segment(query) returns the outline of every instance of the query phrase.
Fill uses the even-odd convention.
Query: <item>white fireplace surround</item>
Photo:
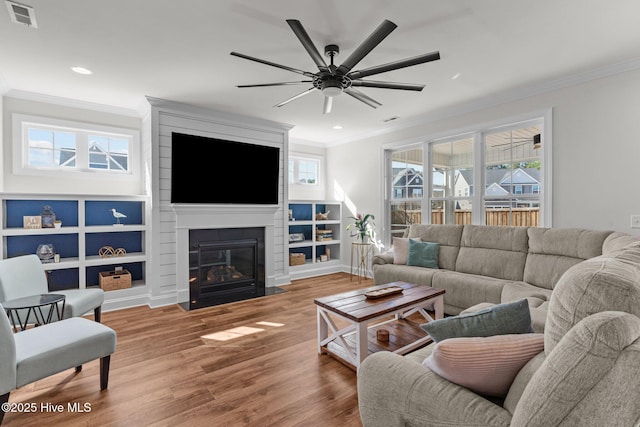
[[[189,301],[189,295],[189,229],[206,229],[264,227],[265,233],[265,287],[272,287],[276,286],[274,264],[275,214],[280,207],[276,205],[195,205],[175,204],[171,206],[175,213],[176,217],[176,272],[177,288],[179,301]]]

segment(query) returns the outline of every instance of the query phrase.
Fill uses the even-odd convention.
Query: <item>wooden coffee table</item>
[[[435,320],[426,312],[426,307],[433,305],[436,320],[443,317],[443,297],[446,290],[402,282],[395,282],[384,285],[352,291],[315,299],[317,307],[318,329],[318,353],[331,355],[356,371],[362,362],[371,353],[385,350],[404,355],[431,342],[429,335],[420,328],[418,322],[407,319],[411,314],[418,313],[427,321]],[[403,292],[379,298],[366,298],[365,293],[388,287],[401,287]],[[390,337],[389,342],[381,342],[376,339],[377,329],[388,329]]]

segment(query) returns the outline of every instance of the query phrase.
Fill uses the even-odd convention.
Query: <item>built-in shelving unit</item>
[[[290,265],[290,275],[292,279],[328,274],[341,271],[341,234],[342,230],[341,217],[342,202],[328,201],[290,201],[288,206],[289,212],[288,230],[289,234],[289,254],[304,254],[304,264],[296,265]],[[322,219],[320,214],[327,214],[327,219]]]
[[[0,251],[1,259],[28,254],[35,254],[40,244],[52,244],[60,258],[59,262],[43,263],[43,269],[48,272],[50,290],[77,287],[83,288],[98,285],[99,272],[112,270],[117,266],[121,266],[132,274],[132,288],[144,287],[148,257],[146,251],[149,230],[147,223],[147,198],[128,196],[119,197],[101,196],[63,196],[12,194],[2,194],[1,230],[2,244]],[[63,221],[60,228],[24,228],[23,216],[39,216],[45,204],[50,206],[57,219]],[[102,246],[110,246],[115,249],[122,248],[127,252],[124,256],[101,257],[98,252]],[[121,220],[122,224],[117,226],[111,208],[128,216]],[[127,289],[110,292],[126,293]]]

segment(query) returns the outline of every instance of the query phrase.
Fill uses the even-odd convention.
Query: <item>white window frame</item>
[[[78,177],[106,180],[137,180],[140,174],[140,134],[138,130],[125,128],[106,126],[97,124],[57,119],[48,117],[19,114],[12,114],[13,140],[13,173],[18,175]],[[28,165],[29,141],[28,128],[39,128],[52,131],[71,132],[76,134],[76,167],[38,167]],[[128,158],[128,170],[89,168],[89,135],[102,135],[113,138],[127,139],[129,143]]]
[[[547,108],[501,119],[490,122],[481,123],[432,135],[418,137],[408,140],[391,142],[381,146],[382,169],[386,172],[381,176],[382,184],[381,211],[384,215],[382,235],[384,240],[383,244],[389,247],[390,225],[390,205],[394,200],[390,196],[390,182],[392,178],[389,163],[390,154],[394,151],[409,149],[418,145],[423,145],[425,158],[424,164],[429,166],[424,169],[431,170],[429,154],[430,143],[456,138],[465,134],[474,134],[474,152],[480,155],[479,166],[474,165],[474,186],[478,183],[484,183],[484,153],[482,141],[482,133],[502,128],[518,127],[522,123],[539,120],[543,123],[541,154],[542,163],[541,174],[541,183],[543,187],[538,193],[540,202],[540,227],[553,227],[552,208],[553,192],[552,165],[553,108]],[[425,188],[429,189],[422,199],[422,218],[430,221],[431,179],[428,173],[425,177]],[[469,191],[473,206],[482,206],[484,201],[484,191]],[[473,213],[472,224],[484,224],[485,219],[481,209],[475,209]]]
[[[318,186],[322,185],[322,159],[323,158],[306,154],[302,155],[290,153],[287,161],[293,161],[294,167],[292,172],[294,177],[292,181],[288,181],[289,185],[312,186]],[[299,161],[308,161],[315,162],[317,167],[316,176],[316,182],[312,183],[300,182],[299,179],[297,166]],[[289,178],[289,174],[287,174],[287,181]]]

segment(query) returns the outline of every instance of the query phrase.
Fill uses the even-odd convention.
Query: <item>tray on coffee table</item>
[[[369,291],[364,294],[366,298],[373,299],[385,297],[391,295],[397,294],[403,292],[403,288],[398,286],[392,286],[379,289]]]

